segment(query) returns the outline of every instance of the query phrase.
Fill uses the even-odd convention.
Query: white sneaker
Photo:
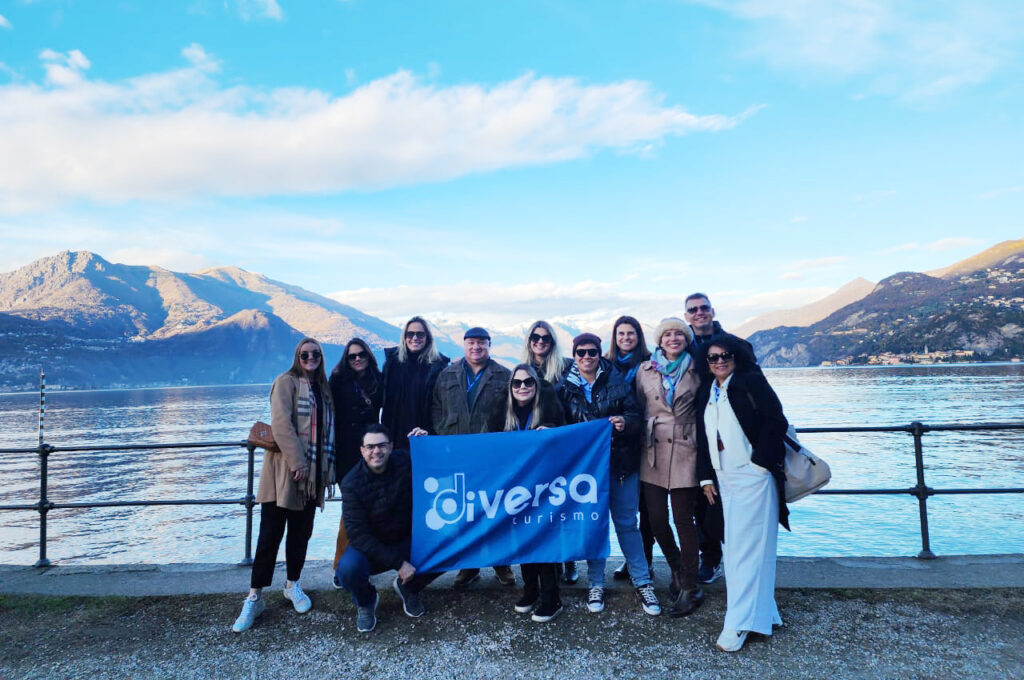
[[[249,595],[245,598],[241,612],[232,627],[233,632],[238,633],[242,632],[250,628],[253,624],[255,620],[265,609],[265,603],[263,599],[258,596]]]
[[[601,613],[604,609],[604,586],[595,586],[590,588],[588,596],[587,606],[589,613]]]
[[[284,597],[292,602],[294,608],[297,613],[302,614],[307,612],[311,609],[312,605],[310,598],[304,593],[299,583],[295,582],[291,587],[285,587],[283,591]]]
[[[739,631],[727,629],[723,629],[717,641],[716,645],[719,650],[726,652],[735,652],[740,650],[743,646],[747,638],[749,631]]]

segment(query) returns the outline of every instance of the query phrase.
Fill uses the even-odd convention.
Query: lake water
[[[1024,368],[1021,364],[766,370],[792,422],[799,427],[960,423],[1024,421]],[[45,440],[52,445],[98,445],[243,440],[255,419],[269,420],[268,385],[49,393]],[[233,562],[243,558],[245,515],[242,506],[60,509],[49,513],[48,558],[63,564],[152,562]],[[53,502],[242,497],[245,493],[246,450],[237,447],[199,450],[57,453],[50,456],[50,498]],[[792,533],[780,531],[780,555],[915,555],[921,548],[916,498],[901,496],[813,496],[791,506]],[[1024,431],[928,433],[924,439],[927,484],[934,488],[1024,487]],[[936,554],[1024,553],[1024,495],[933,496],[928,502],[932,548]],[[833,478],[830,488],[901,488],[915,486],[913,439],[906,433],[804,434],[801,439],[832,466]],[[31,447],[37,445],[38,394],[0,395],[0,448]],[[37,558],[38,516],[34,511],[0,511],[0,564],[33,564]],[[0,506],[38,501],[38,457],[33,454],[0,454]],[[311,559],[332,558],[341,504],[332,502],[317,518],[309,554]]]

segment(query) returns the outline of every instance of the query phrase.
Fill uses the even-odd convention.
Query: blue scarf
[[[630,363],[634,353],[632,352],[620,357],[616,351],[615,365],[618,369],[623,372],[625,382],[629,383],[633,382],[641,362]]]
[[[662,375],[662,383],[666,396],[666,403],[670,408],[674,400],[674,395],[677,384],[688,368],[691,362],[691,356],[684,350],[676,360],[669,362],[660,346],[651,358],[651,365]]]

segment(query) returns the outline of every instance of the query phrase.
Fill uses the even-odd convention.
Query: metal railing
[[[0,505],[0,511],[36,511],[39,515],[39,557],[35,567],[47,567],[51,564],[47,556],[47,515],[52,510],[76,508],[195,505],[243,505],[246,510],[246,522],[244,556],[239,565],[252,565],[252,539],[255,468],[255,448],[244,441],[95,446],[52,446],[43,442],[41,422],[39,447],[0,449],[0,454],[14,454],[25,453],[38,455],[40,468],[40,489],[38,502],[30,504]],[[48,458],[55,453],[101,451],[142,451],[146,450],[224,448],[230,447],[247,448],[248,464],[246,495],[241,498],[106,501],[100,502],[52,502],[48,495]],[[917,485],[907,488],[838,489],[824,489],[817,491],[817,495],[912,495],[918,499],[922,548],[917,557],[923,559],[936,558],[930,547],[927,500],[934,495],[993,494],[1024,493],[1024,488],[1007,487],[997,488],[958,488],[936,489],[926,485],[923,452],[923,435],[930,432],[1024,430],[1024,422],[1011,423],[957,424],[924,425],[918,421],[902,426],[831,427],[797,428],[798,433],[879,433],[902,432],[911,434],[913,439]]]

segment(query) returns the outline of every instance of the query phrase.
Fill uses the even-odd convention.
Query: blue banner
[[[528,563],[551,563],[609,556],[609,463],[612,425],[606,419],[552,429],[468,435],[411,437],[413,477],[413,521],[411,562],[421,572]]]

